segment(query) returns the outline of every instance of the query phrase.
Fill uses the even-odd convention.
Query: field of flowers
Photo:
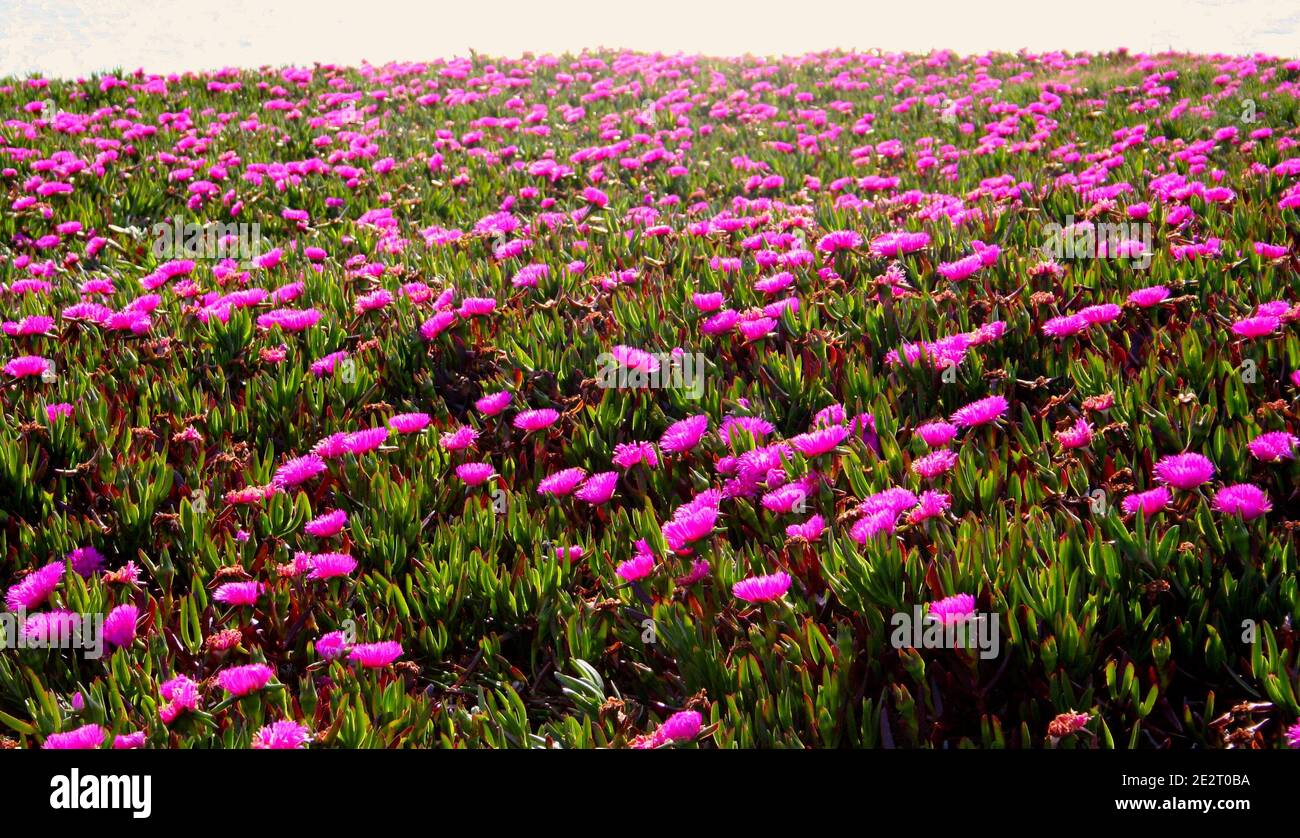
[[[0,592],[0,748],[709,747],[1300,748],[1297,553],[1300,362],[1300,62],[1261,56],[839,53],[743,60],[611,53],[399,64],[0,80],[0,186]]]

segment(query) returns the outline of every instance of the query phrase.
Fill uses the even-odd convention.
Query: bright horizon
[[[920,52],[943,48],[965,54],[1024,49],[1099,52],[1126,46],[1134,51],[1177,51],[1242,54],[1256,52],[1300,58],[1300,8],[1291,0],[1158,0],[1140,5],[1129,0],[1093,0],[1061,15],[1048,15],[1037,0],[1007,0],[992,5],[950,0],[876,8],[868,4],[822,0],[727,2],[664,0],[640,6],[583,0],[558,0],[548,3],[502,0],[491,5],[422,3],[412,0],[377,0],[363,4],[338,0],[228,1],[215,6],[179,0],[142,4],[116,0],[0,0],[0,74],[42,73],[66,78],[119,67],[163,73],[263,65],[418,61],[480,53],[512,58],[527,52],[563,53],[603,47],[719,55],[790,55],[838,48]]]

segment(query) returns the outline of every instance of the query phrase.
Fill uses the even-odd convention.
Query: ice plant
[[[928,617],[941,623],[947,624],[966,620],[975,615],[975,598],[969,594],[957,594],[949,597],[931,602],[927,606],[927,613]]]
[[[1214,508],[1220,512],[1229,515],[1239,515],[1247,521],[1262,516],[1273,508],[1265,491],[1254,484],[1242,483],[1225,486],[1214,495]]]
[[[241,697],[261,689],[267,684],[273,673],[270,667],[263,664],[250,664],[226,669],[218,673],[217,681],[221,688],[234,697]]]
[[[395,641],[382,641],[380,642],[353,645],[348,654],[350,660],[366,668],[381,668],[390,665],[404,653],[401,644]]]
[[[742,600],[752,603],[772,601],[784,596],[792,583],[792,578],[782,570],[773,574],[749,577],[735,583],[732,589],[733,595]]]
[[[291,720],[283,720],[261,727],[254,735],[251,745],[252,749],[296,749],[305,748],[311,739],[311,733],[309,729]]]
[[[1215,467],[1208,458],[1196,453],[1186,453],[1164,457],[1155,465],[1155,475],[1159,481],[1175,488],[1185,490],[1194,489],[1212,479],[1215,473]]]

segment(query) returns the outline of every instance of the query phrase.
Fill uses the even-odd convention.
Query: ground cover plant
[[[1300,62],[1264,56],[830,53],[775,59],[596,53],[154,75],[142,72],[0,81],[0,364],[0,586],[5,598],[0,674],[0,743],[7,747],[704,747],[1300,747],[1296,572],[1300,167]]]

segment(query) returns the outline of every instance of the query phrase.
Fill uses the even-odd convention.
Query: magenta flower
[[[236,697],[241,697],[263,688],[269,681],[273,673],[272,669],[264,664],[257,663],[225,669],[217,675],[218,684],[227,692]]]
[[[522,411],[514,417],[513,424],[515,428],[528,432],[536,431],[550,426],[558,420],[559,414],[555,410],[548,408],[529,410]]]
[[[273,485],[279,488],[286,488],[304,483],[325,472],[328,468],[321,457],[314,453],[287,460],[276,471],[272,481]]]
[[[661,739],[671,741],[691,741],[699,734],[702,724],[702,718],[699,712],[692,711],[681,711],[669,717],[660,727],[657,732]]]
[[[1124,498],[1121,504],[1123,510],[1126,515],[1134,515],[1140,510],[1145,517],[1150,517],[1166,508],[1171,498],[1169,490],[1161,486],[1144,492],[1130,494]]]
[[[1147,308],[1155,306],[1163,302],[1170,297],[1171,292],[1166,286],[1158,285],[1136,290],[1129,294],[1128,301],[1141,308]]]
[[[717,491],[705,493],[676,509],[671,520],[662,526],[662,533],[669,546],[674,552],[681,553],[688,552],[690,544],[711,535],[719,513],[716,503],[719,498]]]
[[[458,466],[455,470],[457,477],[469,486],[476,486],[486,481],[496,474],[492,464],[480,462],[470,462]]]
[[[1213,504],[1216,510],[1227,515],[1239,515],[1246,520],[1252,520],[1272,510],[1271,502],[1264,490],[1254,484],[1243,483],[1226,486],[1215,494]]]
[[[57,750],[79,750],[98,749],[103,743],[107,732],[100,726],[96,724],[87,724],[69,732],[50,734],[42,745],[42,749]]]
[[[339,577],[346,576],[357,568],[357,560],[349,554],[339,553],[324,553],[311,556],[311,568],[307,578],[314,580],[327,580]]]
[[[347,523],[348,517],[346,512],[342,510],[332,510],[316,517],[304,526],[304,530],[310,535],[320,538],[324,538],[334,536],[343,530]]]
[[[250,582],[234,582],[221,585],[214,594],[213,599],[233,606],[250,606],[256,603],[262,589],[261,583],[254,581]]]
[[[1156,479],[1161,482],[1179,489],[1188,490],[1196,488],[1212,479],[1215,473],[1214,465],[1208,458],[1196,453],[1185,453],[1163,457],[1155,466]]]
[[[424,413],[415,412],[394,415],[388,420],[388,425],[392,430],[403,434],[419,432],[429,425],[432,417]]]
[[[1070,428],[1056,433],[1056,437],[1063,449],[1073,449],[1087,447],[1092,441],[1093,429],[1086,419],[1080,417]]]
[[[600,505],[606,503],[612,496],[617,486],[619,473],[615,471],[608,471],[595,474],[588,478],[575,493],[576,498],[593,505]]]
[[[334,659],[343,654],[347,649],[346,637],[342,631],[332,631],[321,636],[314,644],[315,652],[325,659]]]
[[[128,734],[124,734],[116,735],[112,744],[113,749],[135,749],[142,748],[146,742],[146,733],[143,731],[138,731]]]
[[[947,445],[957,436],[958,429],[955,425],[942,421],[935,421],[918,426],[915,431],[927,446],[932,448]]]
[[[1087,329],[1090,324],[1088,320],[1077,314],[1051,318],[1045,322],[1042,328],[1043,333],[1051,337],[1060,338],[1077,334]]]
[[[543,479],[538,485],[537,494],[547,494],[555,496],[562,496],[570,494],[586,476],[585,469],[575,467],[562,470]]]
[[[1249,339],[1255,339],[1276,332],[1282,323],[1279,317],[1263,315],[1247,317],[1233,323],[1232,330],[1238,336]]]
[[[793,437],[789,441],[800,453],[807,457],[815,457],[832,451],[849,436],[850,432],[846,426],[837,424],[821,428]]]
[[[976,602],[974,596],[967,594],[959,594],[929,603],[927,607],[927,614],[930,618],[946,624],[962,621],[968,619],[974,615]]]
[[[925,491],[919,496],[917,505],[908,513],[908,520],[914,524],[933,518],[942,517],[951,506],[952,499],[950,495],[935,491]]]
[[[480,432],[469,426],[460,426],[452,431],[441,434],[439,445],[448,451],[462,450],[475,446]]]
[[[482,397],[475,402],[475,409],[486,416],[491,416],[496,415],[505,410],[508,406],[511,400],[511,394],[507,391],[502,391]]]
[[[958,456],[956,452],[946,448],[936,450],[913,461],[911,465],[911,470],[918,475],[926,479],[932,479],[952,469],[958,461]]]
[[[420,331],[422,338],[427,341],[431,341],[457,321],[458,317],[456,311],[444,310],[436,313],[421,324]]]
[[[792,584],[792,578],[782,570],[770,575],[755,576],[744,579],[735,583],[732,589],[733,595],[742,600],[753,603],[770,601],[778,599],[784,595]]]
[[[693,449],[698,443],[708,429],[709,420],[707,415],[699,414],[676,422],[667,428],[661,437],[659,445],[662,450],[672,453],[681,453]]]
[[[26,619],[21,628],[21,635],[30,644],[34,646],[58,645],[66,643],[75,638],[82,627],[81,615],[65,609],[57,609],[51,611],[34,613]]]
[[[1009,405],[1006,399],[1001,396],[993,396],[973,402],[955,411],[950,418],[951,422],[960,427],[973,427],[997,421],[1007,413]]]
[[[1267,462],[1275,462],[1285,459],[1293,458],[1295,449],[1300,443],[1300,439],[1290,433],[1278,431],[1260,434],[1250,441],[1247,446],[1253,456],[1260,460]]]
[[[653,443],[646,441],[615,445],[612,463],[620,468],[628,469],[637,464],[643,462],[650,468],[656,468],[658,464],[658,458]]]
[[[103,641],[111,647],[125,647],[130,645],[136,637],[137,627],[138,610],[135,605],[125,604],[112,609],[105,619],[102,630]]]
[[[1300,721],[1298,721],[1288,728],[1285,733],[1286,740],[1290,748],[1295,749],[1300,749]]]
[[[6,595],[6,606],[10,611],[31,610],[43,603],[51,595],[63,578],[64,562],[50,562],[25,577],[9,589]]]
[[[183,712],[197,709],[199,698],[197,684],[187,677],[182,675],[174,678],[160,685],[160,695],[165,703],[160,710],[160,717],[165,724],[169,724]]]
[[[19,356],[6,363],[4,370],[6,374],[15,378],[22,378],[42,375],[53,368],[50,361],[40,356]]]
[[[395,641],[383,641],[367,644],[360,644],[353,646],[349,654],[349,659],[367,668],[381,668],[389,665],[402,655],[403,651],[401,644]]]
[[[95,575],[100,571],[105,560],[104,556],[93,546],[75,548],[67,556],[71,563],[74,571],[84,578],[89,578]]]
[[[386,441],[390,431],[387,426],[381,426],[347,434],[343,441],[343,446],[346,451],[355,455],[366,453],[377,449]]]
[[[819,251],[827,253],[833,253],[856,248],[862,245],[863,239],[861,235],[854,231],[848,230],[841,230],[828,233],[819,239],[816,246]]]
[[[654,571],[655,559],[645,539],[636,542],[633,558],[620,563],[616,570],[618,576],[628,582],[635,582],[650,575]]]
[[[252,749],[298,749],[306,747],[311,738],[311,733],[309,729],[291,720],[284,720],[263,726],[254,735],[251,745]]]
[[[825,529],[825,521],[821,515],[815,514],[804,522],[790,525],[786,527],[787,538],[800,539],[807,541],[816,541]]]

